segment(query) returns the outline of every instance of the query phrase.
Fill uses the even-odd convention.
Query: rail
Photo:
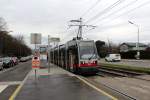
[[[126,77],[138,79],[148,81],[150,81],[150,80],[145,78],[139,77],[138,76],[146,75],[148,74],[136,72],[124,70],[112,68],[100,67],[102,68],[98,68],[99,72],[96,74],[99,75],[103,74],[104,77],[106,74],[110,76],[117,76]]]

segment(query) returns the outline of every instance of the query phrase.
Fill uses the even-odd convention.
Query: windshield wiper
[[[87,58],[90,60],[92,59],[95,54],[95,49],[91,57]]]

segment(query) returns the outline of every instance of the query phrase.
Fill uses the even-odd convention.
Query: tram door
[[[61,67],[64,67],[63,58],[63,52],[61,52]]]
[[[69,68],[72,72],[73,70],[73,66],[75,63],[75,55],[71,52],[69,52],[69,67],[71,68]]]

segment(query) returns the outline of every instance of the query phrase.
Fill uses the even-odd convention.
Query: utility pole
[[[96,26],[91,25],[87,25],[83,24],[82,18],[78,19],[80,20],[70,20],[70,22],[74,23],[78,23],[79,24],[75,25],[72,24],[68,26],[70,27],[75,26],[79,27],[78,30],[77,37],[75,38],[80,39],[84,39],[82,37],[83,31],[83,27],[90,27],[95,28]]]
[[[137,27],[137,41],[136,45],[137,51],[136,59],[140,59],[140,55],[139,44],[139,25],[136,24],[130,21],[128,21],[129,23]]]
[[[111,44],[109,40],[109,38],[107,38],[108,42],[108,52],[109,54],[112,53]]]

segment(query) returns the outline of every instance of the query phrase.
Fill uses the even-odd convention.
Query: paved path
[[[41,69],[37,71],[38,76],[37,76],[36,80],[34,74],[34,70],[29,74],[27,80],[20,87],[20,89],[16,96],[15,100],[51,100],[49,99],[56,100],[117,100],[116,98],[106,93],[98,92],[98,91],[81,80],[75,75],[67,71],[55,66],[54,66],[50,68],[50,72],[49,74],[47,69]]]

